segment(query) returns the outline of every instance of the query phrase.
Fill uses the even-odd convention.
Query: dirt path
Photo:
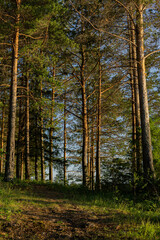
[[[122,227],[113,221],[113,212],[105,214],[96,212],[92,210],[87,210],[82,206],[74,204],[64,199],[62,194],[57,193],[49,191],[42,187],[33,190],[41,197],[39,198],[35,198],[32,200],[21,199],[17,199],[17,204],[21,204],[20,212],[15,214],[10,217],[9,221],[3,222],[1,229],[1,236],[5,236],[1,239],[16,240],[20,239],[23,240],[27,239],[34,240],[39,240],[60,239],[64,240],[73,239],[77,240],[90,239],[96,240],[109,239],[120,239],[119,237],[115,238],[115,234]]]

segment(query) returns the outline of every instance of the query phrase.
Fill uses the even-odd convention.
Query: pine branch
[[[113,36],[120,39],[124,40],[128,42],[131,42],[135,47],[136,45],[136,44],[128,39],[127,39],[116,34],[111,33],[102,29],[98,28],[87,18],[79,12],[71,1],[69,1],[76,12],[83,18],[97,31],[103,32],[108,34],[109,35]]]

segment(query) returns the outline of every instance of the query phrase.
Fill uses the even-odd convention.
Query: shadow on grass
[[[63,204],[69,202],[72,204],[77,204],[80,206],[87,207],[85,208],[90,209],[95,206],[103,211],[110,209],[113,213],[115,208],[116,213],[119,212],[118,214],[121,220],[126,219],[130,221],[134,221],[139,224],[142,221],[149,221],[153,223],[160,223],[159,203],[154,203],[151,201],[146,201],[138,202],[137,204],[128,198],[128,199],[118,193],[110,192],[105,193],[103,192],[98,192],[91,191],[80,186],[64,186],[59,184],[43,183],[37,184],[37,182],[30,182],[28,183],[24,182],[24,189],[28,188],[24,195],[26,195],[33,199],[29,200],[25,200],[35,203],[38,203],[44,205],[57,204],[61,203],[58,201],[63,201]],[[35,198],[42,198],[39,200],[33,198]],[[46,199],[44,201],[41,199]],[[153,205],[155,205],[154,210]],[[21,182],[20,185],[21,187]],[[25,186],[26,183],[26,188]]]
[[[10,222],[10,224],[3,222],[0,229],[10,237],[5,239],[38,239],[46,240],[51,239],[79,239],[83,240],[91,239],[95,240],[107,239],[155,239],[156,233],[155,228],[159,226],[160,217],[159,212],[152,202],[148,202],[137,205],[128,199],[126,199],[117,192],[108,193],[100,192],[98,193],[90,191],[81,187],[73,186],[73,187],[56,184],[29,182],[17,182],[13,183],[4,183],[0,194],[4,196],[4,200],[10,207],[10,199],[16,206],[19,202],[19,208],[22,208],[20,214],[13,211],[13,217]],[[143,209],[148,209],[148,211],[143,212]],[[137,235],[134,235],[139,227]],[[151,223],[155,224],[154,229]],[[144,223],[142,227],[141,226],[142,221]]]
[[[98,214],[94,212],[88,212],[79,208],[79,207],[75,205],[68,207],[62,204],[61,208],[52,208],[42,209],[30,208],[23,210],[20,217],[24,220],[23,227],[21,227],[21,235],[16,235],[20,237],[17,239],[23,239],[24,236],[30,236],[29,240],[38,233],[37,238],[34,239],[76,239],[121,239],[120,237],[126,230],[124,220],[127,216],[121,213],[112,212],[104,214]],[[19,225],[14,224],[14,228],[15,234],[18,234]],[[120,223],[123,217],[123,225]],[[40,201],[40,203],[45,203],[45,201]],[[59,204],[59,201],[54,203]],[[41,235],[47,235],[44,237]]]

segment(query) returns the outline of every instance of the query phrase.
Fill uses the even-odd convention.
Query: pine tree
[[[140,95],[140,105],[141,117],[142,137],[143,158],[143,168],[145,181],[151,181],[148,179],[155,178],[155,175],[153,163],[152,149],[151,138],[150,128],[149,117],[148,96],[147,96],[146,75],[145,67],[144,48],[144,44],[143,15],[144,5],[142,1],[138,0],[137,3],[137,8],[138,6],[137,13],[137,19],[136,32],[137,52],[138,72],[139,89]]]

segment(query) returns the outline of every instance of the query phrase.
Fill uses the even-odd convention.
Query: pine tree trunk
[[[90,140],[90,131],[88,126],[88,135],[87,133],[88,137],[88,141],[87,154],[87,165],[88,175],[88,179],[89,183],[88,181],[89,189],[91,189],[91,165],[90,158],[91,160],[90,155],[90,143],[91,145]],[[89,122],[88,120],[88,124],[89,126]]]
[[[95,188],[95,179],[94,181],[95,175],[94,177],[95,173],[95,164],[94,159],[95,159],[94,144],[94,120],[92,116],[92,122],[91,137],[91,152],[90,159],[91,157],[90,161],[90,165],[91,165],[90,169],[91,173],[90,172],[91,180],[91,189],[94,190]]]
[[[37,113],[35,119],[36,124],[35,131],[35,180],[39,181],[38,180],[38,135],[37,137],[38,133],[38,124]]]
[[[49,170],[49,179],[52,183],[53,181],[53,156],[52,158],[53,152],[53,128],[51,125],[50,132],[50,155]],[[53,115],[52,112],[53,112],[51,109],[51,123],[53,126]]]
[[[83,105],[82,109],[83,121],[83,141],[82,156],[82,160],[83,176],[83,185],[86,186],[87,186],[88,182],[88,177],[87,162],[87,158],[88,142],[88,138],[87,133],[88,135],[87,117],[87,112],[86,97],[85,84],[83,81],[82,90],[82,101]]]
[[[88,129],[87,112],[87,105],[86,90],[84,73],[85,63],[85,53],[84,48],[85,47],[81,46],[81,55],[82,59],[81,68],[81,83],[82,101],[82,110],[83,128],[83,139],[82,156],[82,162],[83,180],[83,184],[86,188],[88,184],[88,175],[87,164],[87,160],[88,142]]]
[[[23,180],[24,170],[24,150],[22,150],[21,157],[21,165],[20,174],[21,180]]]
[[[53,85],[52,87],[52,100],[51,115],[51,120],[50,135],[50,155],[49,170],[49,179],[52,183],[53,181],[53,156],[52,158],[53,154],[53,121],[54,105],[54,100],[55,90]],[[53,78],[55,81],[55,66],[53,69]]]
[[[137,64],[137,60],[136,43],[136,32],[135,27],[132,21],[130,21],[131,23],[131,40],[133,44],[132,45],[132,58],[133,76],[134,85],[135,99],[135,104],[136,122],[136,160],[137,170],[137,174],[140,175],[142,171],[142,166],[141,159],[142,161],[141,150],[141,133],[140,135],[141,129],[140,111],[139,93],[138,80]],[[133,19],[133,14],[132,17]]]
[[[22,98],[20,98],[19,101],[19,126],[18,133],[17,148],[17,152],[16,167],[16,178],[18,179],[20,178],[20,174],[21,160],[21,154],[22,148],[21,150],[22,134],[23,130],[22,123]]]
[[[8,129],[7,150],[6,158],[5,175],[5,179],[6,181],[10,181],[14,176],[15,156],[15,141],[16,121],[16,112],[17,92],[17,84],[18,64],[18,58],[19,38],[19,29],[20,15],[19,13],[21,0],[16,0],[17,6],[17,13],[15,23],[15,31],[13,41],[12,60],[12,66],[11,81],[10,98],[9,117],[8,123],[9,125]]]
[[[130,71],[130,78],[131,94],[132,112],[132,150],[131,154],[132,164],[132,183],[134,196],[136,192],[135,185],[135,175],[137,171],[137,151],[136,146],[137,148],[136,142],[136,138],[137,136],[136,131],[137,133],[136,122],[136,107],[135,105],[136,103],[134,83],[134,65],[133,58],[132,45],[131,40],[132,42],[132,35],[131,37],[132,31],[132,27],[131,21],[128,20],[129,34],[129,38],[130,42],[129,47],[129,53]]]
[[[66,123],[67,112],[66,109],[66,92],[65,90],[64,99],[64,185],[66,185],[67,181],[66,165],[66,161],[67,161],[66,157],[66,153],[67,139]]]
[[[5,101],[3,101],[2,115],[1,130],[1,147],[2,155],[0,157],[0,173],[3,173],[3,169],[4,157],[4,126],[5,112]]]
[[[145,69],[144,48],[144,43],[143,22],[143,5],[141,0],[138,0],[137,3],[138,8],[139,8],[137,12],[137,35],[136,33],[137,41],[137,50],[138,70],[139,91],[140,95],[140,107],[141,117],[142,137],[142,141],[143,159],[143,163],[144,177],[146,181],[150,181],[148,180],[155,177],[155,175],[153,163],[152,149],[151,138],[150,128],[149,117],[148,96],[147,96],[146,75]]]
[[[40,138],[41,150],[41,180],[44,181],[45,181],[45,170],[44,155],[44,147],[43,134],[44,136],[43,127],[43,118],[42,113],[43,115],[42,111],[42,107],[41,105],[40,112],[41,113],[40,120],[41,121],[40,124],[41,124],[40,129],[40,136],[41,140]],[[41,82],[41,101],[42,99],[42,80]]]
[[[26,94],[27,92],[26,99],[26,119],[25,124],[26,122],[25,130],[26,134],[25,132],[25,179],[30,179],[30,172],[29,167],[30,163],[29,148],[29,121],[30,123],[29,118],[29,77],[27,72],[26,81]]]
[[[99,58],[99,74],[98,91],[98,102],[97,106],[98,110],[97,115],[97,130],[96,147],[96,190],[100,190],[101,188],[101,179],[100,172],[101,174],[100,167],[100,146],[101,142],[99,141],[101,141],[100,136],[101,138],[101,88],[102,74],[102,70],[101,66],[100,57]]]

